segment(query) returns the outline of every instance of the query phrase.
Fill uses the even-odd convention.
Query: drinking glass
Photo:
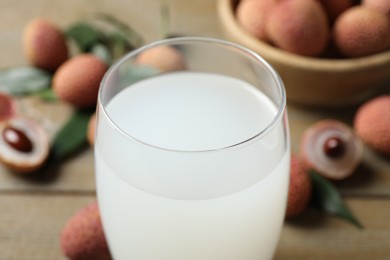
[[[276,71],[261,57],[247,48],[219,39],[196,37],[180,37],[151,43],[127,54],[109,69],[102,81],[98,99],[95,159],[97,194],[104,230],[113,258],[117,260],[250,260],[271,259],[275,250],[284,218],[288,187],[290,163],[290,146],[285,92],[283,84]]]

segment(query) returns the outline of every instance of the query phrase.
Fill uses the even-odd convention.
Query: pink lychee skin
[[[72,260],[112,260],[108,247],[103,230],[98,206],[96,202],[95,202],[79,210],[65,225],[61,234],[60,241],[63,254]]]
[[[169,46],[155,46],[139,54],[135,60],[135,63],[138,64],[152,67],[161,71],[162,72],[169,72],[173,71],[184,70],[186,66],[185,61],[183,55],[174,48]]]
[[[61,65],[54,74],[52,82],[53,86],[53,90],[60,99],[76,107],[81,108],[92,107],[96,106],[97,99],[100,83],[107,69],[107,67],[105,63],[95,56],[91,54],[80,54],[73,57]]]
[[[66,37],[62,30],[50,21],[43,18],[36,18],[28,23],[25,29],[23,37],[23,46],[26,57],[34,66],[47,70],[54,71],[64,62],[68,59],[68,47],[66,41]]]
[[[296,216],[302,213],[306,209],[311,197],[312,189],[312,185],[310,176],[307,170],[304,166],[299,157],[293,154],[291,157],[290,174],[290,178],[288,198],[286,213],[287,218]]]
[[[4,93],[0,93],[0,122],[9,118],[15,115],[16,113],[16,102],[13,97],[9,96],[9,95]]]
[[[364,143],[371,147],[378,152],[390,157],[390,95],[383,95],[370,100],[365,103],[357,110],[354,121],[354,126],[356,133],[361,139]]]
[[[329,36],[328,18],[323,8],[318,1],[308,0],[284,0],[277,3],[268,13],[266,21],[266,32],[271,42],[276,45],[276,46],[289,52],[307,56],[317,56],[324,52],[328,44]]]
[[[390,20],[390,1],[388,0],[363,0],[362,3],[362,5],[374,10],[381,12],[387,15],[387,16]]]
[[[261,40],[267,41],[267,37],[265,28],[266,16],[269,10],[275,5],[278,0],[243,0],[239,2],[236,10],[236,14],[237,20],[242,27],[250,34],[255,37]]]
[[[325,10],[329,18],[329,20],[333,22],[340,14],[349,8],[353,6],[353,1],[351,0],[319,0],[319,1]]]
[[[384,51],[390,49],[390,20],[384,14],[368,8],[364,6],[356,6],[351,8],[350,8],[339,16],[334,25],[333,34],[333,39],[336,47],[341,53],[347,57],[361,57],[366,56]]]

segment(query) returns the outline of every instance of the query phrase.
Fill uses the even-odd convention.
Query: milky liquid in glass
[[[177,72],[140,81],[122,91],[111,100],[106,109],[107,113],[117,126],[110,125],[105,114],[100,112],[95,155],[99,204],[108,241],[114,260],[252,260],[271,259],[276,246],[283,220],[287,193],[289,166],[289,154],[286,144],[282,121],[278,123],[260,139],[226,149],[219,149],[248,140],[267,127],[276,115],[277,109],[265,95],[247,83],[234,78],[213,74],[190,72]],[[121,128],[130,138],[115,128]],[[150,145],[139,146],[139,141]]]

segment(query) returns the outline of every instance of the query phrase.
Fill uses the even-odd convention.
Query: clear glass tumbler
[[[98,200],[105,232],[112,255],[117,260],[252,260],[271,259],[275,250],[284,218],[288,187],[290,158],[290,146],[285,93],[283,83],[273,68],[257,54],[241,46],[218,39],[195,37],[181,37],[154,42],[129,53],[110,68],[102,81],[98,99],[98,112],[95,145],[95,162]]]

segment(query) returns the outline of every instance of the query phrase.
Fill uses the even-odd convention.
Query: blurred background
[[[50,176],[28,177],[15,174],[0,166],[0,260],[47,260],[64,259],[59,244],[59,235],[66,221],[82,207],[95,200],[95,185],[92,149],[88,147],[59,166]],[[366,229],[360,230],[345,221],[310,210],[301,217],[285,223],[275,259],[387,259],[390,255],[390,167],[389,160],[367,150],[365,155],[363,164],[353,178],[337,184],[348,206],[364,225]],[[64,28],[92,13],[97,12],[111,15],[131,26],[144,37],[147,43],[161,38],[161,5],[168,5],[170,15],[169,32],[174,34],[225,38],[220,28],[216,0],[76,0],[0,0],[0,70],[9,67],[27,64],[22,49],[22,37],[24,28],[28,22],[37,17],[44,17]],[[298,152],[301,135],[308,126],[323,118],[337,118],[351,125],[356,107],[342,109],[318,110],[289,104],[289,113],[293,151]],[[45,104],[34,98],[23,98],[19,100],[21,113],[35,118],[44,124],[53,134],[60,128],[71,114],[72,109],[66,104]]]

